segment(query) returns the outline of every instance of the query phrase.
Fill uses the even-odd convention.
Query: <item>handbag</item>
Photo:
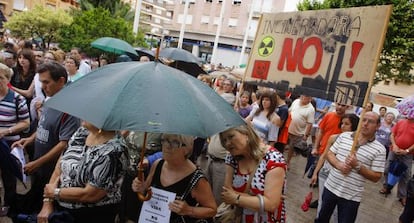
[[[229,204],[223,202],[218,206],[216,215],[214,218],[214,222],[225,223],[241,223],[242,221],[243,214],[243,210],[241,207]],[[250,175],[247,185],[244,191],[245,194],[249,191],[251,182],[257,169],[258,165],[257,165],[255,169]]]
[[[189,184],[183,194],[178,198],[183,201],[184,201],[188,195],[189,194],[190,194],[192,190],[201,178],[205,177],[204,176],[201,170],[197,168],[193,175],[193,176]],[[213,219],[201,219],[191,218],[187,216],[179,216],[179,218],[177,218],[171,221],[171,222],[176,223],[184,223],[188,222],[195,223],[213,223]],[[198,206],[198,205],[199,204],[195,205]]]
[[[267,220],[263,219],[264,209],[264,199],[262,195],[261,194],[257,194],[257,196],[259,199],[259,212],[256,212],[254,216],[254,223],[263,223],[261,222],[265,223],[266,221]]]
[[[227,204],[224,202],[223,202],[218,206],[217,211],[217,213],[214,219],[215,222],[226,223],[239,223],[241,222],[242,214],[242,208],[239,207],[234,205],[228,204]]]

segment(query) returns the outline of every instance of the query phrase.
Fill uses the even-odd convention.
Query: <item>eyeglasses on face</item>
[[[166,139],[161,139],[161,145],[164,146],[169,147],[175,149],[182,148],[180,147],[184,147],[187,145],[177,140],[174,140],[170,141]]]

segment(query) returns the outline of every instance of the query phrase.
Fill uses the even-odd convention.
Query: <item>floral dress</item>
[[[263,195],[265,186],[265,177],[267,172],[277,167],[281,167],[286,171],[286,165],[285,160],[283,156],[279,151],[274,148],[270,148],[260,162],[251,182],[249,194],[255,195],[259,194]],[[238,162],[229,153],[226,158],[226,163],[234,168],[233,179],[232,185],[234,190],[242,193],[245,191],[250,174],[242,174],[239,170]],[[286,214],[285,203],[283,199],[282,199],[278,208],[273,212],[267,212],[265,216],[262,217],[266,218],[266,221],[262,220],[262,221],[270,223],[286,223]],[[254,211],[247,209],[243,210],[245,221],[247,223],[251,223],[254,219]],[[282,190],[283,195],[285,192],[286,179]]]

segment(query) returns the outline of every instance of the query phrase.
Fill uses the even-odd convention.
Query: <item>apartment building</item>
[[[164,28],[164,23],[171,23],[171,14],[166,10],[165,6],[168,4],[173,4],[173,1],[169,0],[122,0],[126,3],[130,4],[132,9],[136,9],[137,4],[141,4],[139,23],[138,27],[146,32],[147,38],[153,38],[162,39],[163,35],[168,35],[168,30]]]
[[[220,63],[225,66],[239,66],[241,51],[246,30],[247,30],[247,46],[244,54],[241,59],[242,63],[247,63],[247,57],[257,29],[261,13],[274,13],[286,11],[288,4],[295,4],[299,1],[285,0],[189,0],[190,2],[187,15],[185,19],[185,29],[182,48],[191,52],[202,59],[205,63],[212,63],[216,64]],[[171,15],[171,22],[164,22],[164,29],[168,30],[168,34],[164,35],[164,40],[167,46],[176,47],[178,42],[182,23],[184,22],[184,12],[185,0],[176,0],[171,4],[166,4],[167,15]],[[221,21],[221,31],[219,35],[218,46],[215,56],[214,61],[211,61],[212,53],[218,26]],[[250,24],[248,24],[250,10],[253,10]],[[220,21],[221,8],[224,7],[224,13]]]
[[[35,5],[42,5],[47,6],[53,8],[61,8],[66,9],[71,7],[75,7],[75,8],[79,7],[79,0],[0,0],[0,7],[2,7],[2,11],[5,16],[7,17],[11,16],[14,11],[23,11],[32,9]]]

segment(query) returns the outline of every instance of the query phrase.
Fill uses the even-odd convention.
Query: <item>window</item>
[[[242,1],[240,0],[233,0],[233,5],[241,5]]]
[[[206,3],[212,3],[214,1],[212,0],[205,0]]]
[[[162,21],[158,18],[155,18],[154,21],[155,23],[160,24],[161,22]]]
[[[187,15],[185,24],[192,24],[192,15]],[[184,19],[184,15],[182,14],[181,13],[178,17],[178,23],[182,24]]]
[[[162,10],[157,8],[156,10],[156,14],[162,15],[160,14],[162,14]]]
[[[228,24],[229,27],[236,27],[238,22],[238,20],[236,19],[230,18]]]
[[[189,2],[189,4],[195,4],[195,1],[197,0],[188,0]],[[185,4],[186,2],[186,0],[182,0],[182,4]]]
[[[21,11],[23,11],[25,7],[25,1],[23,0],[17,0],[13,1],[13,9]]]
[[[201,19],[201,23],[204,24],[208,24],[209,22],[210,17],[208,16],[202,16]]]

